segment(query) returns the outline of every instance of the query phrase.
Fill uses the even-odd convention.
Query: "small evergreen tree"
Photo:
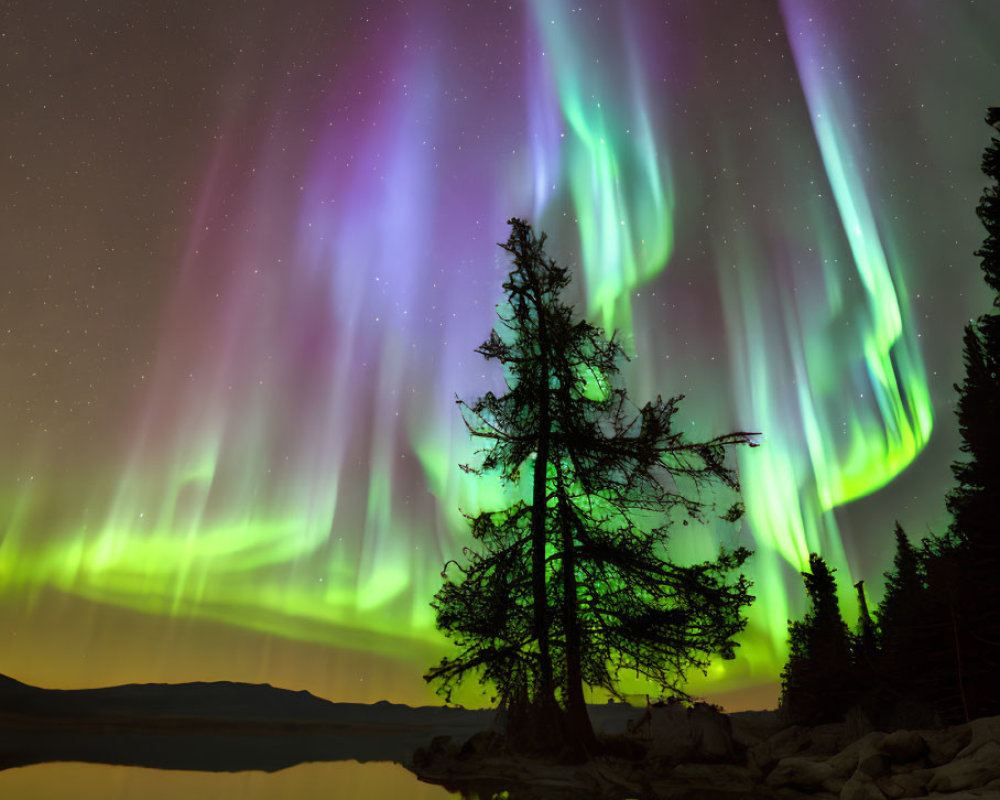
[[[816,724],[841,720],[854,699],[851,638],[849,629],[841,617],[833,572],[819,554],[813,553],[809,557],[810,571],[802,573],[810,607],[803,620],[789,622],[790,655],[782,674],[781,710],[792,721],[804,724]]]
[[[967,605],[968,599],[979,591],[976,586],[983,578],[968,573],[969,550],[950,531],[943,536],[934,536],[925,540],[920,555],[925,587],[919,612],[912,648],[904,646],[897,655],[902,670],[910,669],[902,685],[912,688],[913,695],[935,709],[942,722],[949,723],[965,722],[976,716],[969,698],[969,654],[969,623],[976,611]],[[909,665],[904,659],[909,656]]]
[[[884,573],[885,587],[883,598],[876,613],[879,650],[891,652],[899,650],[903,641],[915,630],[919,617],[923,589],[922,566],[919,554],[913,547],[901,525],[896,521],[894,532],[896,547],[892,570]]]
[[[929,720],[932,714],[925,705],[930,696],[922,676],[923,670],[914,670],[914,664],[927,665],[931,659],[925,651],[928,614],[922,554],[913,547],[901,525],[896,521],[894,533],[896,547],[892,569],[884,573],[885,580],[882,600],[875,612],[876,659],[873,680],[864,687],[867,691],[864,706],[870,720],[877,726],[886,728],[906,720]]]
[[[680,397],[635,407],[619,384],[618,371],[624,355],[615,338],[579,319],[560,296],[570,280],[567,272],[544,255],[544,239],[516,218],[505,248],[515,265],[504,285],[508,302],[499,309],[500,324],[477,352],[503,365],[508,391],[500,397],[490,392],[469,405],[460,401],[469,434],[485,443],[481,466],[464,468],[474,474],[497,473],[510,487],[519,484],[523,472],[531,473],[531,497],[471,518],[472,533],[479,543],[435,597],[438,624],[460,647],[459,655],[445,659],[425,675],[446,693],[466,676],[476,674],[495,685],[514,722],[521,714],[527,723],[512,733],[522,745],[560,741],[577,753],[591,752],[596,744],[584,701],[583,684],[617,692],[617,670],[628,669],[668,687],[676,687],[686,668],[704,666],[712,653],[732,657],[736,636],[746,624],[740,610],[750,602],[747,580],[728,578],[748,558],[748,550],[722,551],[715,561],[679,567],[667,558],[668,512],[676,508],[694,520],[704,520],[714,504],[707,492],[719,486],[738,493],[736,474],[724,464],[728,446],[752,442],[748,433],[733,433],[704,442],[691,442],[672,425]],[[743,508],[735,502],[725,517],[735,522]]]

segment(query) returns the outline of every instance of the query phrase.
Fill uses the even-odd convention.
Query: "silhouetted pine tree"
[[[905,636],[912,636],[919,619],[923,588],[922,565],[918,552],[914,549],[901,525],[896,521],[894,532],[896,547],[892,570],[885,573],[885,589],[882,600],[876,612],[879,649],[883,651],[899,650]]]
[[[967,603],[978,591],[975,585],[981,578],[970,573],[968,563],[970,553],[966,546],[950,532],[924,540],[921,556],[925,588],[918,612],[917,633],[912,648],[903,648],[897,655],[902,675],[907,675],[912,696],[934,708],[944,723],[956,723],[967,721],[977,715],[969,700],[970,660],[969,627],[974,611]]]
[[[864,702],[865,711],[877,727],[890,727],[914,719],[925,721],[934,718],[928,704],[933,700],[934,684],[940,677],[927,681],[933,670],[927,669],[932,663],[944,664],[945,674],[950,676],[952,648],[948,647],[937,653],[928,652],[928,644],[936,639],[940,641],[944,627],[940,621],[933,625],[933,609],[929,609],[924,580],[924,553],[914,548],[898,521],[894,530],[896,548],[892,569],[884,573],[885,582],[882,600],[875,613],[877,651],[875,675]]]
[[[809,557],[810,571],[802,573],[810,607],[803,620],[789,622],[790,656],[782,674],[781,709],[790,720],[804,724],[815,724],[841,720],[856,697],[854,682],[850,631],[841,616],[833,573],[822,557],[814,553]]]
[[[687,667],[704,667],[710,654],[732,657],[735,637],[746,625],[741,611],[750,601],[746,579],[729,577],[750,554],[745,548],[721,552],[716,560],[684,567],[667,559],[668,513],[673,508],[698,521],[713,507],[711,491],[721,486],[738,493],[736,474],[725,463],[728,446],[751,443],[749,433],[733,433],[693,443],[672,424],[680,397],[634,406],[619,383],[618,370],[624,355],[615,338],[575,316],[561,296],[570,276],[543,253],[544,240],[517,218],[505,248],[515,262],[504,286],[508,301],[498,308],[500,323],[476,352],[503,365],[507,391],[499,396],[491,392],[469,404],[459,401],[470,435],[484,444],[480,467],[465,467],[471,474],[495,474],[509,485],[518,485],[523,472],[531,475],[531,497],[469,520],[480,547],[467,555],[435,598],[438,624],[462,651],[431,669],[424,678],[439,683],[444,692],[471,674],[496,685],[503,705],[527,722],[507,737],[537,736],[539,747],[555,738],[579,755],[596,746],[584,699],[584,683],[616,693],[619,669],[647,677],[665,688],[675,686]],[[743,510],[737,502],[726,516],[735,522]]]

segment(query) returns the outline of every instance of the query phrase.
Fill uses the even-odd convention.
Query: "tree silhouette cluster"
[[[810,571],[802,573],[811,608],[803,620],[792,622],[789,627],[790,655],[782,675],[782,708],[791,719],[806,724],[817,724],[835,719],[843,714],[843,698],[850,692],[854,670],[854,650],[850,632],[841,615],[833,572],[819,555],[814,553],[810,557]]]
[[[811,557],[812,573],[804,573],[812,608],[805,620],[790,624],[791,656],[783,674],[782,705],[794,719],[837,719],[853,706],[860,706],[874,723],[885,726],[903,724],[908,713],[947,723],[1000,714],[1000,139],[993,137],[983,156],[982,169],[989,181],[976,211],[988,235],[977,252],[987,285],[994,291],[993,311],[967,323],[964,334],[965,380],[955,387],[958,394],[957,414],[964,458],[952,466],[956,484],[945,499],[953,522],[944,534],[929,537],[915,548],[897,523],[894,569],[886,574],[884,597],[871,624],[875,647],[863,645],[863,631],[845,641],[845,628],[831,609],[837,602],[829,570],[818,556]],[[986,123],[1000,130],[1000,108],[990,108]],[[850,642],[848,660],[844,655],[844,641]],[[861,613],[862,628],[868,615]]]
[[[438,625],[460,649],[426,673],[446,697],[464,679],[473,676],[494,686],[508,717],[508,739],[524,748],[566,747],[582,755],[597,746],[584,703],[584,685],[618,694],[618,672],[625,670],[679,693],[686,670],[705,667],[713,654],[731,658],[745,620],[741,612],[751,599],[747,579],[733,576],[749,555],[747,549],[724,550],[708,562],[684,566],[669,561],[666,550],[671,510],[688,520],[706,521],[721,489],[737,499],[723,516],[734,522],[743,514],[736,474],[725,462],[730,446],[751,443],[751,434],[737,432],[700,442],[688,440],[673,424],[681,396],[634,406],[620,382],[619,369],[625,355],[617,339],[576,316],[562,297],[570,274],[544,254],[545,237],[517,218],[504,248],[513,261],[497,326],[476,352],[503,367],[507,392],[459,403],[470,436],[482,445],[479,465],[462,467],[476,476],[498,476],[515,498],[509,505],[468,517],[476,546],[467,549],[462,563],[453,560],[445,566],[445,582],[434,601]]]

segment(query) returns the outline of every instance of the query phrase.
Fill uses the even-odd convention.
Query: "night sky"
[[[852,582],[865,578],[874,604],[890,561],[894,519],[916,540],[948,525],[943,502],[958,444],[952,384],[961,379],[961,326],[989,307],[974,252],[984,236],[973,211],[984,183],[978,163],[989,136],[983,112],[1000,101],[1000,4],[986,0],[675,0],[668,2],[108,2],[13,0],[0,11],[0,244],[0,672],[49,687],[208,679],[267,681],[340,700],[430,702],[420,674],[447,652],[428,608],[444,563],[470,542],[460,515],[503,502],[498,487],[460,472],[471,451],[453,400],[499,387],[500,376],[472,352],[492,327],[508,263],[499,247],[515,214],[549,232],[548,254],[573,269],[577,310],[628,341],[627,383],[636,400],[685,393],[679,416],[697,437],[738,429],[762,431],[762,446],[739,454],[748,515],[741,527],[677,527],[675,558],[709,557],[721,541],[752,546],[756,601],[737,661],[720,663],[692,688],[733,708],[774,704],[788,618],[804,611],[799,571],[817,549],[838,569],[847,618],[854,617]]]

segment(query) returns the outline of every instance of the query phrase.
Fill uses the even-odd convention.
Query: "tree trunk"
[[[559,476],[559,499],[562,559],[563,608],[562,612],[565,634],[566,682],[564,736],[572,758],[582,760],[596,755],[598,747],[585,702],[581,664],[582,654],[576,573],[575,543],[573,533],[575,517],[565,496],[560,469]]]
[[[555,699],[555,688],[549,636],[548,613],[548,596],[546,582],[547,475],[550,448],[551,409],[548,388],[548,361],[546,354],[544,312],[540,302],[536,298],[536,312],[538,316],[539,347],[541,354],[538,387],[538,422],[535,465],[533,471],[532,526],[532,588],[535,637],[538,643],[540,664],[540,687],[534,701],[546,722],[558,720],[558,710]]]

